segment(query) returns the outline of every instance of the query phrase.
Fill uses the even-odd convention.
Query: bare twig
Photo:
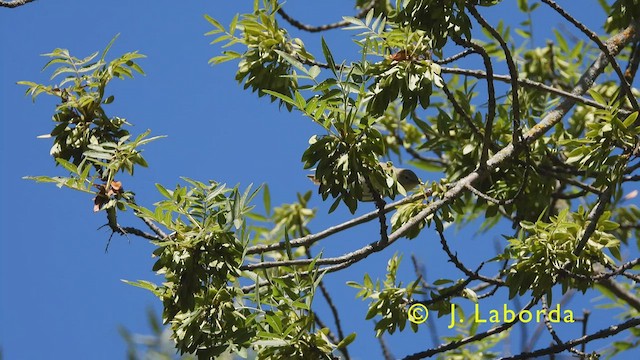
[[[587,310],[584,310],[583,312],[582,327],[582,335],[585,336],[587,335],[587,329],[588,321],[590,314],[591,313]],[[585,353],[586,349],[586,343],[582,343],[581,346],[581,352],[584,353]]]
[[[439,235],[441,244],[443,249],[449,258],[449,261],[453,263],[457,268],[470,278],[474,280],[480,280],[490,284],[502,286],[505,285],[503,281],[490,278],[475,273],[469,269],[464,266],[460,261],[455,254],[452,253],[445,238],[443,233],[441,231],[437,231]]]
[[[479,138],[484,138],[481,132],[478,128],[473,122],[470,116],[460,105],[454,96],[450,91],[444,83],[442,89],[445,94],[447,98],[451,103],[454,109],[462,118],[472,130]]]
[[[520,139],[521,132],[520,125],[520,107],[518,93],[518,71],[510,51],[506,43],[500,34],[491,26],[488,23],[481,15],[473,5],[467,5],[467,8],[479,24],[488,31],[498,41],[504,52],[511,79],[512,105],[513,115],[513,141],[517,143]]]
[[[523,347],[523,351],[531,351],[540,337],[542,333],[543,329],[543,325],[539,324],[534,331],[527,344]],[[559,303],[562,308],[567,302],[568,303],[575,294],[576,290],[572,289],[564,294]],[[582,334],[585,335],[587,334]]]
[[[163,239],[163,238],[157,235],[152,234],[148,233],[145,232],[133,227],[122,227],[124,228],[120,228],[124,231],[125,234],[130,234],[134,235],[150,240],[158,241]]]
[[[557,334],[554,329],[550,322],[548,314],[549,310],[546,302],[546,298],[542,297],[542,308],[545,310],[543,314],[544,319],[544,323],[549,333],[557,344],[560,345],[564,344],[564,343]],[[585,354],[572,347],[567,350],[580,356],[584,356]],[[582,334],[585,335],[587,334]]]
[[[640,311],[640,299],[616,283],[616,282],[609,278],[602,280],[598,283],[611,292],[619,298],[623,300],[631,306],[637,311]]]
[[[395,359],[395,358],[388,347],[385,340],[384,340],[383,336],[378,336],[380,337],[377,337],[379,343],[385,360],[391,360]]]
[[[429,289],[434,287],[429,286],[426,280],[427,276],[426,273],[426,269],[418,263],[416,256],[412,254],[411,259],[414,267],[414,271],[420,280],[420,285],[424,290]],[[429,332],[433,346],[438,346],[440,336],[439,336],[437,328],[432,316],[427,319],[427,325],[429,328]]]
[[[608,203],[609,203],[611,195],[611,185],[609,185],[600,195],[596,204],[592,209],[589,214],[587,218],[588,223],[582,237],[576,247],[574,251],[574,255],[579,256],[590,237],[596,229],[598,221],[600,217],[604,212]]]
[[[604,105],[600,104],[590,99],[559,89],[553,87],[548,85],[523,78],[518,79],[518,83],[524,87],[527,87],[549,92],[575,101],[587,105],[600,109],[609,109]],[[487,77],[487,75],[484,71],[455,68],[442,67],[442,73],[446,73],[470,76],[483,79]],[[503,82],[510,82],[512,77],[505,75],[498,75],[494,74],[492,79]],[[631,114],[631,112],[621,109],[619,111],[620,115],[625,117]]]
[[[489,154],[489,148],[493,146],[491,137],[492,133],[493,123],[495,119],[496,111],[495,89],[493,80],[493,66],[491,62],[491,59],[486,51],[483,47],[468,40],[456,37],[452,39],[459,45],[472,49],[482,57],[487,75],[486,78],[487,84],[488,110],[485,122],[483,146],[479,166],[484,167]],[[513,139],[514,142],[517,139]]]
[[[640,60],[640,43],[636,41],[633,45],[629,62],[625,71],[625,77],[629,84],[633,84],[639,66]]]
[[[162,239],[166,238],[167,234],[163,231],[154,223],[149,219],[144,217],[140,217],[140,218],[156,235]],[[161,240],[159,239],[153,239],[156,240]]]
[[[308,25],[301,22],[292,17],[285,12],[282,8],[278,8],[277,13],[281,15],[283,19],[293,26],[301,30],[309,32],[320,32],[338,28],[347,26],[351,23],[345,20],[333,23],[317,26]],[[362,18],[375,6],[376,0],[372,0],[355,16],[358,18]]]
[[[475,52],[473,49],[465,49],[465,50],[459,53],[447,58],[439,60],[438,60],[433,61],[437,64],[442,65],[447,64],[471,54]]]
[[[318,316],[314,311],[313,315],[314,321],[318,326],[319,327],[325,329],[329,329],[329,328]],[[328,338],[335,344],[336,344],[340,341],[336,336],[334,333],[329,330],[327,334]]]

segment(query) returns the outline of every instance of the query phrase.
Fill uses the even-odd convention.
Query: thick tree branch
[[[614,281],[610,278],[607,278],[598,282],[598,283],[634,308],[635,310],[640,312],[640,299],[619,285]]]
[[[542,1],[558,12],[558,13],[586,35],[591,41],[593,41],[607,58],[610,64],[618,76],[623,90],[635,111],[639,111],[640,107],[635,97],[632,92],[629,84],[615,58],[616,53],[610,49],[609,45],[602,42],[597,35],[583,24],[569,14],[556,3],[552,0],[542,0]]]
[[[590,342],[594,340],[604,338],[615,335],[627,329],[640,326],[640,318],[634,318],[619,324],[608,327],[590,335],[578,338],[568,341],[561,345],[555,345],[542,349],[531,352],[526,352],[513,356],[500,358],[500,360],[520,360],[529,359],[552,354],[559,353],[581,344]]]
[[[304,246],[308,247],[320,240],[340,232],[375,219],[379,216],[379,211],[376,210],[337,225],[333,226],[322,231],[299,238],[291,240],[289,243],[291,247],[297,247]],[[384,211],[386,213],[393,211],[399,206],[431,195],[431,190],[429,189],[423,193],[415,194],[392,203],[385,206]],[[280,242],[275,244],[251,246],[247,250],[247,254],[251,254],[264,253],[269,251],[282,250],[286,248],[286,242]]]
[[[392,244],[412,228],[442,207],[460,196],[467,189],[467,185],[471,185],[477,180],[486,176],[502,163],[514,157],[518,152],[512,142],[488,159],[484,168],[480,168],[470,173],[453,184],[451,188],[438,199],[433,201],[389,236],[389,240],[385,247]],[[576,101],[570,98],[565,98],[539,122],[523,135],[523,145],[530,145],[561,121],[564,116],[571,110]],[[377,241],[357,250],[339,257],[318,260],[316,264],[334,264],[323,268],[320,271],[334,272],[348,267],[375,252],[382,250]],[[608,57],[601,53],[581,77],[571,93],[577,96],[581,96],[592,86],[595,80],[604,70],[608,63]],[[607,42],[607,47],[612,49],[612,55],[617,55],[627,43],[638,38],[638,32],[637,24],[633,23],[626,29],[610,38]],[[289,260],[287,265],[307,265],[309,260]],[[275,267],[280,265],[266,262],[255,265],[270,267]],[[252,285],[242,289],[248,291],[256,286]],[[262,281],[257,286],[262,286],[268,282]],[[375,212],[372,218],[376,217]]]
[[[4,1],[0,0],[0,7],[14,8],[25,5],[34,1],[36,0],[19,0],[8,2],[10,1]]]

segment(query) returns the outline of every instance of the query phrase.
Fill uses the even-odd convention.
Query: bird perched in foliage
[[[416,174],[416,173],[409,169],[401,168],[397,168],[388,163],[382,163],[381,161],[380,165],[386,172],[390,173],[406,192],[412,190],[422,183]],[[358,200],[368,202],[375,200],[364,178],[359,175],[358,178],[363,191],[363,196]],[[322,183],[312,174],[306,176],[311,179],[315,185],[319,185]]]

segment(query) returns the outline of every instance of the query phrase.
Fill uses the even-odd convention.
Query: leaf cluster
[[[584,292],[593,285],[591,277],[596,271],[597,264],[612,264],[616,262],[603,251],[607,249],[620,261],[620,255],[619,250],[620,242],[611,232],[618,228],[618,224],[609,220],[611,213],[606,211],[598,220],[595,232],[591,235],[583,252],[578,257],[574,252],[577,245],[581,240],[588,221],[586,212],[582,207],[576,212],[571,212],[567,209],[563,210],[556,216],[551,217],[549,223],[541,220],[534,223],[528,222],[521,222],[522,231],[526,236],[509,239],[509,246],[501,258],[515,261],[507,271],[507,282],[510,298],[523,294],[530,290],[533,297],[540,297],[545,295],[551,304],[553,286],[560,284],[563,294],[570,289],[576,289]]]

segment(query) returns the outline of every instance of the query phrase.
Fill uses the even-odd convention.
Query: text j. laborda
[[[548,320],[553,323],[571,323],[575,322],[573,312],[568,309],[562,310],[559,304],[556,304],[556,307],[547,310],[541,309],[533,311],[523,310],[517,312],[508,308],[506,304],[502,305],[502,309],[492,309],[484,313],[476,302],[474,312],[474,319],[476,323],[500,323],[511,322],[517,319],[523,323],[528,323],[533,321],[537,323],[544,321],[545,314],[547,314]],[[451,303],[451,309],[450,322],[448,326],[449,329],[453,328],[457,322],[463,323],[465,320],[456,318],[456,305]]]

